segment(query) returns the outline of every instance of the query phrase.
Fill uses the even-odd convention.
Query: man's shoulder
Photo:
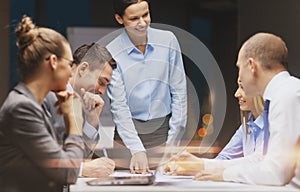
[[[299,100],[300,94],[300,79],[296,77],[292,76],[288,76],[290,77],[282,78],[281,80],[276,86],[273,90],[272,95],[272,100],[277,99],[275,100],[281,101],[284,97],[285,103],[287,100],[291,101],[295,100],[293,101]]]
[[[287,92],[291,92],[298,91],[300,90],[300,79],[294,76],[290,76],[284,79],[282,79],[282,83],[286,84],[284,85],[286,86],[281,86],[280,85],[281,89],[286,89]]]

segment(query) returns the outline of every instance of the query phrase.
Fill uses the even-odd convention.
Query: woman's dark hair
[[[123,17],[125,11],[127,7],[128,7],[133,4],[135,4],[142,1],[147,1],[145,2],[149,3],[149,0],[112,0],[113,2],[113,6],[115,13],[116,14],[117,14],[122,17]]]

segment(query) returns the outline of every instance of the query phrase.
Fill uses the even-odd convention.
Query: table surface
[[[157,191],[161,192],[172,191],[187,191],[192,192],[196,191],[201,192],[258,192],[291,192],[295,191],[299,192],[300,190],[295,188],[287,187],[260,186],[237,183],[225,182],[201,181],[197,181],[190,179],[192,178],[179,177],[157,176],[154,185],[125,186],[90,186],[86,184],[86,182],[95,178],[78,178],[77,183],[70,186],[70,192],[107,192],[111,191],[116,192],[121,191],[119,192],[131,191],[129,192],[152,191]]]

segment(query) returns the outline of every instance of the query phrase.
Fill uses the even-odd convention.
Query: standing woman
[[[113,71],[112,81],[108,88],[108,95],[111,100],[111,109],[118,133],[115,138],[119,136],[131,152],[132,156],[130,166],[131,171],[137,173],[143,173],[148,171],[148,163],[146,153],[146,149],[173,143],[179,141],[184,132],[187,120],[187,102],[186,79],[181,53],[178,41],[173,33],[169,31],[161,30],[150,27],[151,20],[148,0],[113,0],[116,21],[125,27],[121,34],[107,45],[108,49],[117,63],[117,70]]]
[[[63,115],[68,126],[67,136],[62,145],[58,144],[56,135],[50,120],[48,113],[43,105],[43,101],[49,91],[53,90],[57,92],[66,90],[66,85],[71,75],[71,66],[73,62],[72,54],[70,46],[66,39],[59,33],[49,28],[40,28],[34,25],[30,17],[24,16],[15,31],[17,39],[18,53],[18,65],[21,81],[9,94],[1,108],[0,114],[0,188],[2,192],[11,191],[31,191],[47,192],[49,191],[63,191],[63,185],[75,183],[78,175],[79,169],[83,156],[84,145],[82,141],[82,125],[83,121],[81,108],[81,103],[78,98],[68,92],[61,93],[58,97],[59,112]]]

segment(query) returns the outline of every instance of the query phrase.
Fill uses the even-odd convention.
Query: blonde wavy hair
[[[264,106],[264,101],[262,97],[261,96],[257,96],[253,98],[254,107],[256,111],[256,112],[258,115],[262,115],[263,114]],[[247,122],[248,122],[249,116],[251,112],[249,111],[242,111],[241,109],[240,113],[241,115],[241,119],[242,125],[245,130],[246,136],[249,134],[249,130]]]

